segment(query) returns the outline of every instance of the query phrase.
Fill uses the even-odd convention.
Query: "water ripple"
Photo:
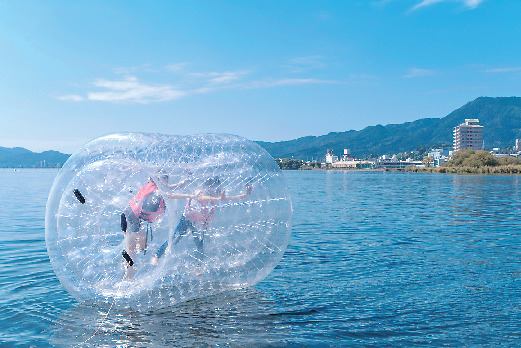
[[[513,176],[460,176],[425,174],[331,172],[285,172],[293,197],[294,223],[292,239],[283,259],[270,276],[254,288],[207,297],[156,312],[140,313],[113,308],[100,330],[84,347],[155,347],[176,346],[211,347],[223,346],[240,347],[308,347],[477,346],[517,346],[521,340],[521,218],[521,179]],[[0,199],[8,204],[0,212],[1,225],[0,242],[0,346],[42,346],[69,347],[87,340],[102,323],[108,309],[78,304],[67,294],[54,275],[46,253],[43,228],[46,197],[56,171],[0,171],[1,186]],[[19,206],[11,196],[28,203],[22,212]],[[21,179],[28,185],[16,185]]]

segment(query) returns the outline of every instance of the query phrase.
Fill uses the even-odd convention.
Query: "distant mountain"
[[[333,149],[335,154],[339,155],[343,154],[343,149],[350,149],[354,156],[361,157],[371,154],[383,155],[415,150],[420,146],[430,146],[438,144],[453,145],[453,128],[470,118],[477,118],[483,127],[483,136],[486,150],[495,147],[502,148],[515,145],[515,138],[521,138],[521,97],[502,97],[496,98],[480,97],[456,110],[442,118],[426,118],[407,123],[371,126],[359,131],[336,132],[321,136],[308,136],[289,141],[275,142],[256,142],[269,152],[274,158],[290,158],[309,159],[313,158],[323,160],[327,149]]]
[[[456,110],[442,118],[426,118],[400,124],[379,125],[371,126],[359,131],[352,130],[343,132],[334,132],[321,136],[309,136],[282,142],[256,142],[276,158],[318,159],[323,161],[327,149],[333,149],[335,154],[339,155],[343,154],[343,149],[350,149],[353,156],[362,157],[370,154],[381,155],[398,153],[441,144],[452,146],[453,128],[470,118],[478,118],[483,128],[483,136],[486,150],[496,147],[502,148],[515,145],[515,139],[521,138],[521,97],[500,97],[496,98],[480,97]],[[11,148],[0,147],[0,167],[55,167],[63,165],[70,155],[54,151],[47,151],[40,153],[36,153],[21,147]]]
[[[70,155],[61,153],[56,151],[45,151],[41,153],[36,153],[21,147],[10,148],[0,147],[0,167],[7,168],[5,167],[14,168],[24,167],[35,168],[47,167],[54,168],[59,167],[64,164]]]

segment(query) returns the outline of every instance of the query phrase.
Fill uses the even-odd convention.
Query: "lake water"
[[[294,214],[292,239],[280,264],[265,280],[253,288],[222,294],[184,303],[172,308],[150,313],[112,310],[99,332],[82,347],[246,346],[250,347],[291,346],[377,346],[464,346],[513,347],[521,344],[521,176],[471,176],[378,172],[284,172],[292,194]],[[107,308],[95,308],[79,304],[67,294],[55,276],[47,256],[44,238],[45,203],[57,170],[24,170],[0,169],[0,176],[0,287],[0,346],[13,347],[47,346],[70,347],[83,342],[95,332],[107,312]]]

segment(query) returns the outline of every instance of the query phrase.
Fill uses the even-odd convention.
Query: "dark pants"
[[[133,211],[129,205],[121,215],[121,227],[122,231],[126,233],[127,231],[132,232],[139,232],[141,225],[141,221],[142,219],[135,215]],[[152,227],[150,222],[145,222],[147,223],[146,228],[146,236],[144,250],[145,254],[148,243],[148,240],[152,241],[153,237],[152,232]],[[147,220],[142,220],[145,221]],[[149,236],[150,233],[150,238]]]
[[[202,261],[204,257],[203,248],[203,242],[205,229],[198,230],[193,226],[192,222],[183,215],[180,220],[176,228],[175,232],[175,236],[172,242],[172,246],[178,244],[182,237],[191,232],[196,246],[197,250],[196,258],[200,261]],[[168,239],[158,250],[155,255],[158,258],[162,257],[168,245]]]

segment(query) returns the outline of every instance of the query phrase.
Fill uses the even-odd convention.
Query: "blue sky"
[[[72,153],[88,140],[110,133],[125,131],[161,132],[169,134],[232,133],[254,140],[277,141],[352,129],[359,130],[371,125],[408,122],[425,117],[442,117],[479,96],[521,96],[521,0],[424,0],[274,1],[4,1],[0,0],[0,123],[0,147],[22,146],[34,151],[55,150]]]

